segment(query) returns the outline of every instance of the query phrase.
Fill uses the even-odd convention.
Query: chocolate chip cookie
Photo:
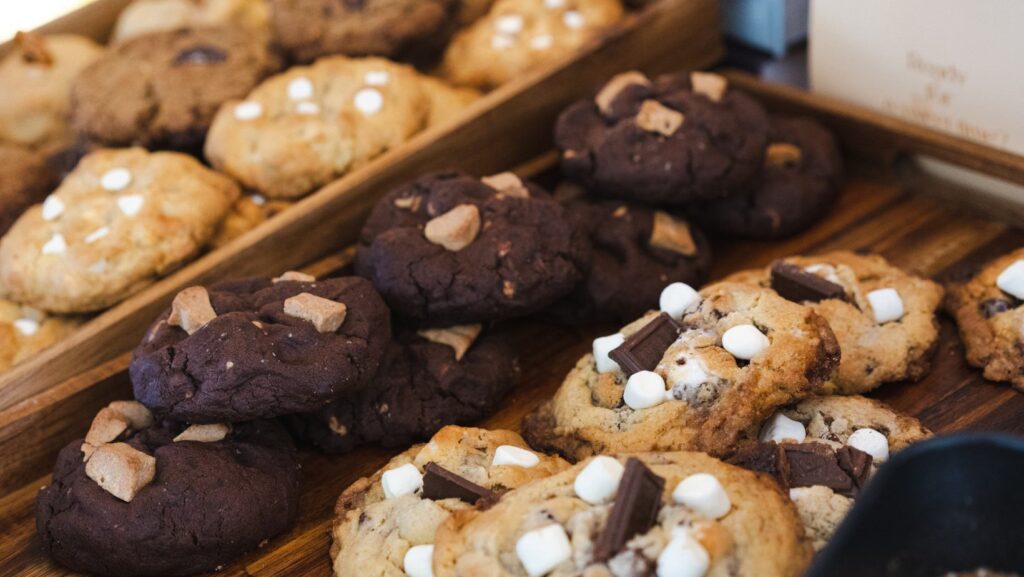
[[[110,42],[115,43],[134,37],[153,32],[221,25],[232,25],[242,27],[254,35],[260,34],[265,35],[269,32],[268,9],[264,0],[134,0],[119,13]]]
[[[15,145],[0,143],[0,238],[4,235],[25,210],[34,204],[41,202],[57,183],[44,158],[30,149]]]
[[[356,262],[357,273],[371,280],[398,316],[436,326],[483,322],[526,315],[540,310],[571,291],[582,278],[589,259],[585,239],[566,219],[563,208],[541,189],[507,172],[480,180],[458,172],[440,172],[423,177],[386,195],[376,206],[362,230]]]
[[[1022,333],[1024,321],[1024,263],[1024,247],[998,258],[987,264],[970,281],[949,285],[944,307],[954,318],[965,346],[967,361],[973,366],[982,369],[985,379],[1009,383],[1019,391],[1024,392],[1024,340]]]
[[[488,509],[467,509],[456,512],[439,527],[433,557],[433,574],[439,577],[467,577],[533,575],[564,577],[572,575],[715,575],[795,577],[804,573],[812,554],[794,507],[770,480],[697,452],[643,453],[627,457],[594,457],[562,472],[511,491]]]
[[[919,380],[928,374],[939,337],[939,327],[936,315],[943,298],[942,287],[929,280],[907,273],[892,265],[879,255],[859,255],[845,250],[821,255],[790,257],[778,261],[766,269],[736,273],[726,280],[752,283],[775,289],[781,296],[807,305],[827,320],[838,340],[842,353],[842,360],[834,384],[834,391],[841,394],[864,393],[889,382]]]
[[[30,307],[25,307],[4,299],[0,299],[0,372],[31,357],[37,353],[63,340],[76,330],[83,321],[79,318],[54,316]]]
[[[223,283],[210,288],[192,287],[178,293],[170,310],[161,315],[136,349],[129,369],[136,398],[157,413],[178,420],[202,423],[266,418],[320,409],[344,395],[351,394],[368,386],[377,369],[390,338],[389,312],[380,297],[367,281],[352,276],[318,281],[298,272],[274,279],[253,279]]]
[[[71,122],[80,136],[94,143],[114,147],[137,145],[152,149],[168,149],[194,153],[200,152],[208,129],[220,105],[229,100],[242,97],[280,65],[261,37],[241,28],[222,26],[157,32],[130,39],[118,45],[79,75],[72,86]]]
[[[638,72],[627,72],[614,77],[591,99],[576,102],[561,114],[556,125],[555,140],[560,151],[563,175],[603,195],[647,203],[676,205],[737,194],[749,187],[761,169],[769,131],[767,116],[759,104],[748,96],[729,87],[726,78],[711,73],[695,72],[664,75],[652,81]]]
[[[523,420],[523,434],[534,447],[558,452],[573,461],[597,454],[660,450],[700,450],[721,457],[732,453],[745,430],[762,421],[777,408],[825,392],[839,365],[839,346],[827,322],[810,308],[786,300],[768,289],[737,283],[718,283],[705,288],[678,307],[671,306],[671,299],[662,299],[663,312],[651,312],[613,335],[594,340],[593,354],[586,355],[576,364],[552,399]]]
[[[51,483],[39,492],[36,505],[37,530],[45,552],[59,564],[76,571],[115,576],[179,576],[211,571],[290,528],[298,509],[299,468],[290,439],[281,426],[271,421],[257,421],[203,430],[169,423],[155,423],[137,402],[117,402],[101,412],[85,440],[75,440],[60,451]]]
[[[426,444],[415,446],[394,458],[372,477],[358,480],[342,493],[337,502],[331,551],[334,573],[339,577],[355,575],[396,573],[404,568],[409,575],[428,575],[421,570],[430,566],[435,529],[453,512],[468,509],[480,499],[489,500],[509,490],[562,471],[569,465],[557,457],[539,455],[527,450],[525,442],[514,432],[449,426],[442,429]]]
[[[772,117],[768,143],[761,172],[747,190],[734,196],[709,202],[693,209],[694,218],[710,228],[730,236],[755,239],[775,239],[793,235],[811,226],[827,213],[837,198],[841,189],[842,159],[835,139],[829,131],[810,118]]]

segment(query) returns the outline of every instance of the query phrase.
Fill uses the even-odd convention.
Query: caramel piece
[[[650,80],[642,73],[638,71],[630,71],[618,74],[611,78],[598,93],[595,97],[595,103],[602,114],[607,115],[611,115],[611,108],[612,104],[619,94],[630,85],[651,86]]]
[[[85,466],[86,475],[102,488],[122,501],[129,502],[137,495],[140,490],[152,481],[155,475],[156,459],[152,456],[142,452],[125,443],[113,443],[97,448]]]
[[[662,211],[655,211],[650,243],[652,247],[660,248],[686,256],[695,256],[697,248],[688,223],[677,219]]]
[[[802,152],[800,148],[792,144],[779,142],[769,144],[766,150],[764,162],[766,166],[773,167],[797,166],[802,161]]]
[[[418,331],[418,335],[432,342],[449,346],[454,350],[456,361],[461,360],[474,341],[479,335],[482,329],[482,325],[478,324],[471,325],[461,325],[438,329],[423,329]]]
[[[637,125],[645,131],[669,137],[676,133],[684,122],[684,114],[664,106],[655,100],[647,100],[642,103],[636,119]]]
[[[346,317],[347,308],[345,304],[307,293],[302,293],[285,300],[283,309],[285,314],[308,321],[321,333],[331,333],[337,330],[343,323]]]
[[[447,250],[457,252],[469,246],[476,238],[480,230],[481,222],[479,211],[475,205],[469,204],[462,204],[441,215],[434,218],[427,223],[424,230],[425,237],[432,243],[442,246]]]
[[[218,316],[212,307],[207,290],[199,285],[185,289],[177,294],[172,304],[172,310],[167,322],[171,325],[181,327],[190,335],[198,330]]]
[[[692,90],[694,93],[703,95],[713,102],[720,102],[727,89],[728,85],[727,79],[715,73],[698,72],[691,72],[690,78]]]

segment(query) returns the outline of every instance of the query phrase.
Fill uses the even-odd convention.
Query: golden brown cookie
[[[425,75],[422,81],[424,90],[430,102],[430,111],[428,121],[429,127],[445,123],[462,115],[467,107],[481,97],[481,93],[475,89],[454,87],[439,79]]]
[[[0,372],[31,357],[40,351],[61,341],[75,331],[82,322],[80,318],[70,317],[52,316],[31,307],[24,307],[8,300],[0,299]]]
[[[281,200],[268,200],[260,194],[242,195],[235,203],[232,209],[221,223],[209,244],[211,248],[218,248],[227,244],[292,206],[292,202]]]
[[[205,26],[230,24],[244,28],[254,34],[265,34],[269,33],[268,22],[268,10],[264,0],[133,0],[119,15],[111,39],[114,43],[147,33]]]

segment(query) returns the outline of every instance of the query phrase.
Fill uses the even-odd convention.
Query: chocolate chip
[[[853,493],[854,483],[850,476],[840,467],[834,450],[828,445],[817,443],[805,443],[801,444],[783,444],[789,465],[790,471],[789,483],[791,487],[827,486],[837,492],[849,495]]]
[[[846,293],[843,287],[797,266],[780,261],[777,261],[771,268],[771,288],[784,298],[796,302],[817,302],[827,299],[846,299]]]
[[[728,459],[729,463],[752,471],[764,473],[772,476],[784,491],[788,491],[790,474],[789,463],[785,451],[782,446],[774,442],[759,444],[738,452]]]
[[[470,504],[476,504],[481,501],[485,503],[494,503],[497,499],[497,495],[493,492],[470,481],[432,462],[426,465],[424,471],[422,495],[426,499],[436,500],[456,498]]]
[[[836,452],[837,460],[839,465],[851,478],[857,491],[862,489],[868,480],[870,473],[870,468],[874,458],[869,454],[854,447],[849,446],[845,446]]]
[[[623,548],[628,541],[638,534],[647,532],[656,521],[666,480],[655,474],[639,460],[635,458],[628,458],[606,525],[597,538],[594,548],[594,561],[605,562]]]
[[[682,329],[681,325],[666,313],[661,313],[646,325],[625,340],[623,344],[610,352],[609,357],[616,362],[628,376],[641,371],[652,370],[658,365],[669,346],[675,341]]]
[[[1010,310],[1016,307],[1008,300],[1000,298],[994,298],[982,301],[979,305],[979,309],[985,318],[990,318],[996,315]]]
[[[224,62],[227,58],[227,53],[218,48],[205,45],[199,45],[184,50],[178,53],[174,60],[174,65],[203,65]]]

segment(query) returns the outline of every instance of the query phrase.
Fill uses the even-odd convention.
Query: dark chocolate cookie
[[[582,278],[590,260],[585,239],[568,221],[561,206],[542,190],[507,173],[479,180],[457,172],[445,172],[425,176],[388,194],[377,204],[362,231],[356,262],[356,273],[372,280],[397,315],[434,326],[482,322],[526,315],[542,309],[571,291]]]
[[[836,140],[830,132],[815,121],[805,118],[773,117],[771,121],[771,132],[761,173],[749,190],[739,195],[709,202],[694,208],[693,213],[695,219],[724,234],[754,239],[772,239],[793,235],[811,226],[829,210],[839,195],[842,175],[842,160]]]
[[[566,207],[575,224],[585,231],[592,244],[593,263],[586,277],[577,290],[549,309],[556,320],[573,323],[610,320],[624,323],[641,316],[649,310],[658,308],[661,291],[669,284],[680,281],[697,289],[706,281],[711,263],[711,248],[704,234],[680,218],[636,204],[609,200],[603,201],[575,200]]]
[[[743,191],[759,171],[768,137],[768,120],[761,106],[747,95],[728,87],[725,78],[712,74],[695,72],[666,75],[651,81],[639,73],[631,72],[614,77],[593,99],[579,101],[563,112],[557,122],[555,140],[562,153],[563,174],[604,195],[647,203],[682,204],[702,199],[718,198]]]
[[[3,236],[23,212],[32,205],[41,202],[56,184],[53,173],[48,167],[45,159],[37,153],[19,146],[0,143],[0,236]]]
[[[155,475],[128,503],[107,491],[86,473],[81,438],[67,445],[59,454],[52,482],[38,493],[36,508],[37,530],[46,552],[58,563],[74,570],[109,576],[178,576],[211,571],[288,529],[296,516],[299,486],[299,468],[288,433],[276,422],[259,421],[234,425],[226,437],[218,441],[173,441],[185,426],[168,424],[153,426],[117,439],[124,444],[155,459]]]
[[[456,348],[424,337],[409,329],[396,329],[395,338],[386,354],[374,383],[363,393],[341,400],[317,413],[289,416],[289,424],[299,437],[330,453],[343,453],[365,444],[378,443],[387,447],[404,446],[430,437],[443,426],[452,424],[465,425],[489,415],[517,382],[520,372],[515,352],[506,339],[497,334],[484,334],[471,343],[462,339],[469,347],[459,359]],[[470,335],[480,330],[477,326],[453,327],[452,335]]]
[[[180,292],[171,311],[163,313],[134,352],[130,373],[136,398],[156,413],[191,422],[237,421],[317,410],[342,396],[362,389],[373,379],[390,338],[389,311],[381,298],[365,279],[346,277],[319,281],[254,279],[224,283],[206,290],[197,286]]]
[[[459,4],[456,0],[269,0],[271,29],[275,44],[282,48],[293,62],[308,63],[322,56],[340,54],[355,56],[371,55],[392,57],[408,55],[418,45],[434,46],[437,35],[448,36]]]
[[[257,83],[279,67],[279,62],[270,52],[262,37],[240,28],[228,27],[207,27],[146,34],[117,45],[79,75],[72,87],[71,121],[79,136],[105,146],[139,145],[152,149],[168,149],[199,153],[207,131],[220,105],[225,101],[244,98]]]

